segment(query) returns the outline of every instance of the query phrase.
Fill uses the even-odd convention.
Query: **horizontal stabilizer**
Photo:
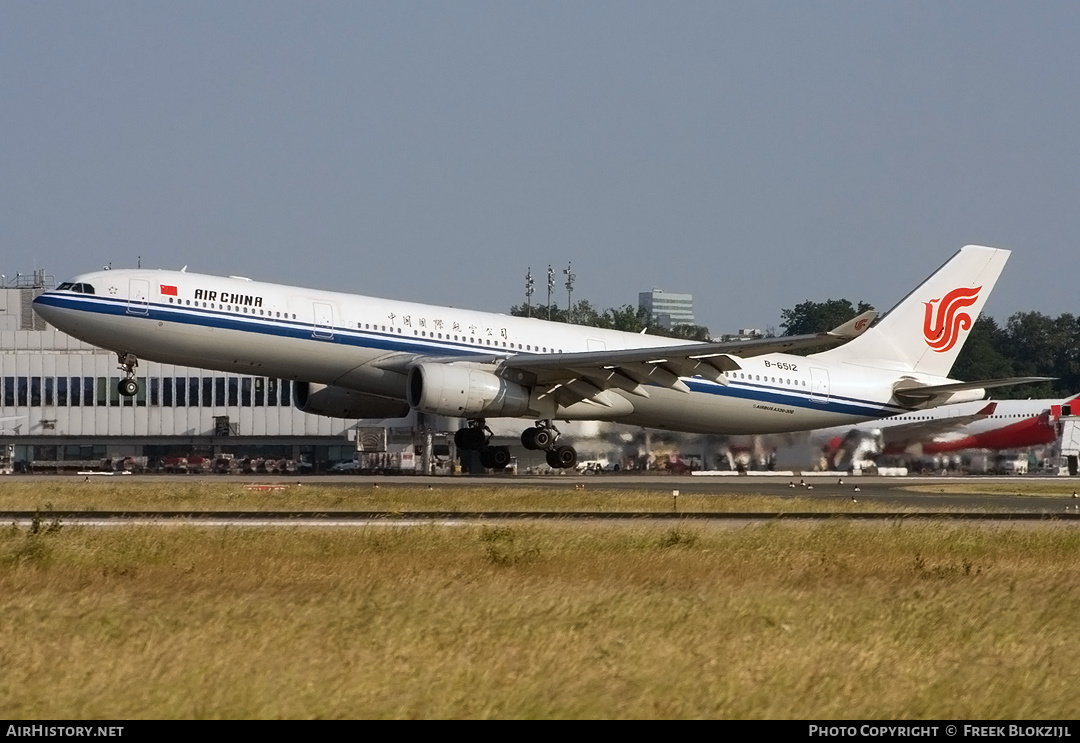
[[[1055,380],[1053,377],[1013,377],[978,381],[919,386],[905,386],[894,389],[895,396],[905,403],[912,404],[923,402],[937,396],[946,395],[961,391],[993,388]],[[905,380],[901,385],[910,384],[912,380]]]

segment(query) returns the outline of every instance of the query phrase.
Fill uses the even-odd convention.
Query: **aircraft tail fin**
[[[884,367],[942,377],[947,377],[977,317],[996,282],[1010,254],[1009,250],[969,245],[961,249],[919,286],[881,317],[876,325],[846,344],[819,354],[832,360]]]
[[[1080,416],[1080,395],[1064,399],[1056,403],[1051,405],[1050,411],[1053,418],[1058,419],[1063,417],[1067,418],[1076,416]]]

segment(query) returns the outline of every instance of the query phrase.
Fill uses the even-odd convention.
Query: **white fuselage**
[[[478,360],[521,354],[548,354],[672,346],[680,342],[667,338],[488,313],[183,272],[156,270],[112,270],[84,274],[35,299],[35,309],[52,325],[91,344],[154,361],[326,384],[394,400],[406,400],[404,364],[410,360],[444,362]],[[769,354],[739,360],[740,370],[727,373],[727,385],[698,377],[683,379],[690,392],[656,386],[644,397],[608,390],[621,400],[616,406],[578,404],[557,410],[557,419],[609,420],[655,428],[700,433],[732,434],[798,431],[858,422],[909,411],[892,396],[897,379],[917,377],[925,385],[949,380],[814,356]],[[981,398],[981,392],[956,399]]]

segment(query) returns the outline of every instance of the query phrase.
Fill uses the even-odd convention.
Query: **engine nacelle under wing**
[[[409,414],[409,406],[401,401],[382,398],[339,387],[309,382],[293,382],[293,397],[295,406],[303,412],[338,418],[400,418]]]
[[[407,384],[407,398],[410,406],[419,412],[456,417],[512,417],[524,415],[529,408],[530,393],[528,388],[506,380],[490,372],[475,368],[450,364],[426,363],[410,367]]]

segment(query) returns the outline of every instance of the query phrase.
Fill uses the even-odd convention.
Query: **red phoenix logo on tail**
[[[972,319],[968,313],[958,311],[975,303],[981,290],[982,286],[973,288],[956,288],[941,298],[925,303],[924,337],[930,348],[936,352],[944,352],[952,349],[959,339],[960,331],[971,329]]]

